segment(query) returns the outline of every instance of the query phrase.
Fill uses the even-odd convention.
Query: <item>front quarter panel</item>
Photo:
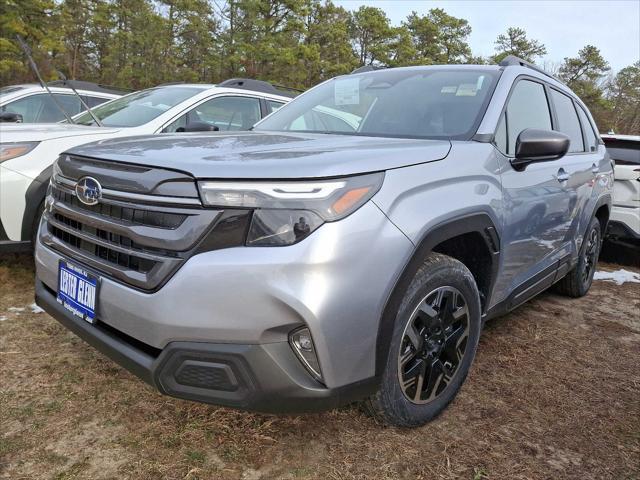
[[[500,239],[502,216],[502,192],[499,173],[499,166],[494,147],[490,144],[474,142],[452,142],[451,152],[445,159],[387,171],[384,184],[373,200],[397,227],[417,246],[432,230],[445,223],[479,213],[487,215],[495,227]]]

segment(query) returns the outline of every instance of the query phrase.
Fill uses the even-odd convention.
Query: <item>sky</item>
[[[495,0],[489,1],[457,0],[451,1],[423,0],[333,0],[337,4],[354,11],[362,5],[375,6],[385,11],[393,25],[399,25],[413,10],[420,14],[426,14],[430,8],[443,8],[448,14],[468,20],[472,28],[469,42],[474,55],[488,56],[494,53],[494,43],[497,36],[511,26],[524,28],[529,38],[538,40],[546,46],[548,54],[535,62],[541,65],[561,63],[565,57],[575,57],[583,46],[591,44],[599,48],[603,56],[609,63],[613,71],[617,71],[640,60],[640,0],[555,0],[535,1]]]

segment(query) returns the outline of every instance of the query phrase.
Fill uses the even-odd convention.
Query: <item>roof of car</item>
[[[89,82],[69,81],[66,86],[62,81],[56,81],[54,82],[48,82],[47,85],[53,91],[59,92],[61,90],[71,91],[71,84],[76,90],[80,90],[86,92],[91,92],[99,94],[116,95],[120,96],[130,92],[130,90],[122,89],[115,87],[109,87],[91,83]],[[0,94],[7,94],[19,92],[24,90],[45,91],[45,90],[39,83],[30,83],[28,84],[24,84],[10,85],[0,88]]]

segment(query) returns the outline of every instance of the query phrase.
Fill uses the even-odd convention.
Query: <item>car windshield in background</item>
[[[605,146],[610,156],[617,164],[640,165],[640,141],[622,141],[605,139]]]
[[[191,87],[173,87],[154,88],[137,92],[101,105],[92,109],[93,114],[99,119],[104,126],[115,127],[136,127],[144,124],[156,118],[166,111],[187,99],[203,91],[203,88]],[[74,118],[74,123],[85,125],[91,125],[95,123],[91,115],[86,112]]]
[[[254,128],[258,131],[289,131],[387,137],[464,139],[471,136],[485,109],[495,85],[499,72],[487,69],[471,69],[417,68],[380,71],[338,77],[311,90],[271,115]]]

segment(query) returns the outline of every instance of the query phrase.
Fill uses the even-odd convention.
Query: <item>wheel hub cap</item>
[[[398,376],[403,393],[407,399],[416,404],[424,404],[433,400],[445,390],[457,373],[466,349],[469,332],[469,314],[467,304],[461,293],[453,287],[446,286],[438,288],[430,293],[418,304],[404,330],[398,357]]]

